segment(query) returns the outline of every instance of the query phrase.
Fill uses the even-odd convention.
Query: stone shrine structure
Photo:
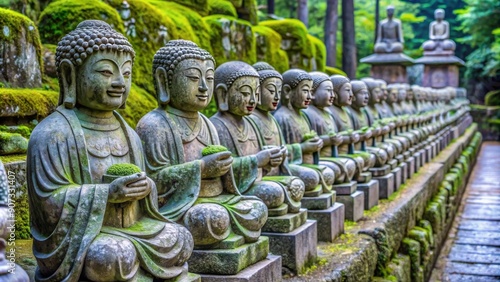
[[[387,13],[387,18],[381,21],[377,27],[377,39],[374,48],[375,55],[373,54],[360,60],[361,63],[366,63],[372,65],[370,74],[373,78],[382,79],[389,83],[407,83],[408,81],[406,67],[413,64],[413,59],[403,54],[404,43],[401,20],[394,19],[394,7],[389,5],[386,9]]]
[[[423,43],[422,47],[424,50],[424,56],[416,60],[415,63],[420,64],[424,64],[424,69],[422,81],[422,86],[436,88],[455,87],[459,87],[459,67],[464,66],[464,62],[459,58],[454,56],[455,42],[449,38],[450,34],[448,22],[444,20],[445,13],[443,9],[435,9],[435,21],[431,22],[429,29],[429,40]]]

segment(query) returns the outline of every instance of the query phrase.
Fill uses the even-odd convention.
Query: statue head
[[[282,82],[282,78],[281,74],[274,69],[271,65],[265,62],[256,62],[253,66],[259,74],[260,90],[260,100],[258,104],[257,103],[257,108],[263,111],[272,111],[276,110],[281,96]]]
[[[217,107],[220,112],[225,112],[227,111],[233,115],[240,116],[250,115],[255,108],[258,100],[259,86],[259,75],[255,69],[249,64],[239,61],[231,61],[223,64],[218,67],[215,72],[215,96]]]
[[[412,85],[411,87],[411,91],[413,95],[412,100],[415,101],[420,101],[422,96],[421,93],[421,91],[420,86],[416,85]]]
[[[205,50],[198,47],[195,43],[185,40],[171,40],[163,47],[158,50],[154,56],[153,61],[153,78],[159,106],[165,107],[167,105],[180,110],[190,112],[199,111],[207,107],[211,99],[213,93],[214,81],[215,61],[211,54]]]
[[[358,80],[353,80],[350,82],[351,84],[353,96],[352,105],[350,105],[354,108],[359,109],[368,105],[369,97],[369,92],[367,86],[364,81]]]
[[[390,5],[386,7],[387,17],[389,18],[393,18],[395,9],[394,6]]]
[[[389,90],[388,92],[387,84],[384,80],[380,79],[376,79],[375,81],[379,83],[379,86],[381,90],[382,94],[380,98],[380,101],[386,101],[388,98]]]
[[[295,109],[306,109],[313,99],[313,95],[311,91],[313,82],[311,76],[306,72],[302,70],[298,69],[291,69],[283,73],[283,77],[282,96],[281,95],[282,104],[286,106],[292,107]]]
[[[397,85],[398,91],[398,102],[401,102],[406,101],[408,93],[407,92],[407,84],[402,83]]]
[[[331,81],[329,76],[324,73],[320,72],[312,72],[308,74],[310,74],[313,80],[312,91],[314,98],[312,102],[318,108],[324,108],[332,105],[335,95],[333,91],[333,85]]]
[[[378,83],[375,79],[371,78],[363,78],[362,80],[366,85],[369,93],[369,97],[368,104],[370,105],[374,105],[380,102],[383,95],[383,91],[380,87],[380,83]]]
[[[434,13],[435,19],[438,21],[442,21],[444,19],[445,15],[445,11],[442,9],[436,9]]]
[[[398,101],[399,91],[399,89],[398,85],[394,84],[391,84],[387,86],[388,94],[386,102],[390,104],[399,102]]]
[[[330,77],[330,79],[332,83],[335,97],[334,99],[334,103],[335,105],[340,107],[344,106],[348,106],[352,104],[353,94],[351,88],[350,80],[346,77],[341,75],[334,75]]]
[[[64,104],[65,108],[83,107],[95,110],[114,110],[124,106],[131,87],[132,67],[135,54],[132,46],[124,36],[114,30],[105,22],[97,20],[88,20],[82,22],[72,31],[61,39],[56,50],[56,64],[60,87],[59,105]]]

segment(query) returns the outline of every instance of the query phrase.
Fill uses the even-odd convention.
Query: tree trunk
[[[298,5],[297,9],[298,19],[303,22],[306,27],[308,27],[308,13],[307,0],[298,0]]]
[[[376,43],[377,39],[377,33],[379,21],[380,15],[379,9],[380,5],[380,0],[376,0],[375,7],[375,22],[374,39],[374,44]]]
[[[355,79],[356,75],[357,61],[356,55],[355,34],[354,11],[354,0],[342,0],[342,48],[343,52],[342,61],[342,67],[350,79]]]
[[[275,12],[275,1],[273,0],[267,0],[267,13],[270,14],[274,14]]]
[[[324,33],[324,42],[326,47],[327,53],[327,60],[326,64],[329,66],[336,67],[336,52],[337,40],[338,18],[338,0],[327,0],[327,6],[325,22]]]

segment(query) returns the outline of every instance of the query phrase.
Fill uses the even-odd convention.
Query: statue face
[[[414,93],[412,89],[408,89],[410,90],[407,90],[407,95],[406,99],[409,101],[412,101],[414,97]]]
[[[91,56],[77,69],[76,80],[77,104],[90,109],[102,111],[109,111],[117,109],[126,101],[131,87],[132,67],[132,58],[130,54],[119,52],[106,52],[95,53]]]
[[[311,102],[313,98],[311,91],[312,85],[312,80],[302,80],[298,85],[296,88],[291,90],[290,99],[291,104],[294,109],[306,109]]]
[[[338,94],[337,92],[337,104],[340,106],[350,106],[352,103],[353,97],[352,88],[350,83],[345,83],[340,89]]]
[[[407,94],[406,89],[402,88],[401,87],[398,91],[398,101],[404,101],[406,100]]]
[[[326,80],[319,85],[314,93],[314,100],[313,102],[316,107],[321,108],[327,107],[332,105],[335,95],[334,96],[333,85],[331,81],[332,80]]]
[[[369,97],[369,104],[373,105],[380,102],[382,95],[383,97],[383,92],[381,88],[380,87],[376,87],[372,89],[371,94]]]
[[[435,19],[439,21],[443,20],[445,15],[444,16],[444,11],[439,9],[435,11]]]
[[[394,8],[393,6],[389,6],[389,8],[388,6],[386,10],[387,14],[387,17],[392,18],[394,14]]]
[[[255,108],[257,101],[258,94],[259,88],[259,78],[257,77],[244,76],[237,79],[231,86],[228,90],[228,108],[229,112],[235,115],[240,116],[250,115]]]
[[[391,89],[388,95],[387,100],[388,103],[396,103],[398,100],[398,90],[396,89]]]
[[[380,98],[382,102],[383,101],[386,101],[388,98],[389,92],[387,88],[387,85],[385,84],[381,84],[381,86],[380,86],[382,94]]]
[[[362,89],[358,91],[354,94],[354,98],[356,99],[353,99],[352,106],[356,108],[361,108],[367,106],[369,98],[369,93],[367,88],[362,88]]]
[[[172,84],[169,90],[170,100],[169,104],[174,108],[181,110],[190,112],[203,110],[209,103],[213,95],[214,83],[214,63],[210,60],[186,59],[188,60],[181,61],[176,67],[172,80]]]
[[[260,104],[257,105],[258,108],[264,111],[272,111],[276,110],[281,94],[282,80],[275,77],[271,77],[264,80],[260,88],[261,91],[260,96]]]

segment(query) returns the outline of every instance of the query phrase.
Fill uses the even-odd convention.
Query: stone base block
[[[426,163],[426,152],[425,148],[423,148],[419,151],[420,155],[420,162],[421,166],[425,165]]]
[[[404,158],[404,161],[408,160],[408,159],[411,155],[411,153],[409,151],[405,151],[403,154]]]
[[[400,164],[399,163],[399,167],[401,170],[401,184],[404,184],[408,178],[407,164],[408,163],[404,162]]]
[[[338,202],[344,204],[345,208],[345,220],[357,221],[362,218],[364,209],[364,193],[357,191],[350,195],[338,195],[337,198]]]
[[[357,191],[363,192],[364,194],[364,209],[367,210],[371,209],[374,206],[378,205],[379,195],[379,182],[376,180],[371,180],[370,182],[362,184],[358,184],[357,187]],[[392,177],[392,174],[388,174],[388,175]]]
[[[249,282],[272,281],[282,281],[282,269],[281,256],[273,255],[268,255],[265,259],[254,264],[246,268],[242,271],[235,275],[218,275],[202,274],[201,277],[203,282]]]
[[[307,264],[313,262],[317,256],[317,222],[313,220],[307,220],[306,223],[297,229],[289,233],[269,233],[263,232],[262,235],[269,237],[270,252],[275,255],[281,255],[282,259],[282,266],[295,273],[303,273]],[[271,280],[261,280],[264,281],[273,281]]]
[[[370,181],[371,181],[372,177],[372,174],[369,172],[362,172],[357,180],[357,183],[366,183]]]
[[[431,162],[432,158],[433,158],[432,155],[432,146],[430,144],[432,143],[429,143],[429,145],[425,147],[426,154],[425,155],[426,160],[425,162],[427,163]]]
[[[388,165],[384,165],[384,166],[377,168],[370,168],[369,170],[371,173],[373,177],[383,176],[389,173],[390,173],[391,167]],[[396,160],[396,164],[397,166],[397,162]]]
[[[305,223],[307,219],[307,209],[301,208],[298,213],[290,213],[280,216],[268,217],[265,225],[263,226],[262,231],[264,232],[283,233],[287,233],[292,231],[299,227]]]
[[[310,210],[320,210],[327,209],[331,207],[335,201],[336,193],[337,192],[333,191],[328,193],[324,193],[316,197],[303,197],[301,201],[301,207]]]
[[[418,171],[422,164],[421,163],[421,156],[420,151],[418,151],[413,155],[415,162],[415,168],[414,173],[418,172]]]
[[[317,221],[318,229],[318,241],[327,242],[332,242],[340,234],[344,233],[344,229],[345,209],[344,205],[340,203],[334,203],[334,205],[328,209],[322,210],[308,211],[308,218]]]
[[[333,185],[332,187],[336,192],[337,196],[342,195],[349,195],[355,192],[356,191],[357,183],[356,181],[352,181],[348,183],[344,183]]]
[[[401,169],[398,166],[396,169],[392,170],[392,173],[394,177],[394,187],[393,191],[397,191],[398,190],[402,183]],[[380,187],[380,184],[379,185]]]
[[[398,164],[398,160],[395,158],[393,159],[389,161],[388,160],[388,165],[389,165],[391,170],[395,169],[396,168]]]
[[[394,192],[395,188],[395,175],[396,177],[394,170],[392,171],[394,172],[384,176],[374,178],[374,180],[377,180],[379,188],[379,199],[386,199]],[[395,170],[397,170],[396,173],[400,174],[400,168],[396,168]]]
[[[189,268],[189,272],[201,274],[234,275],[238,274],[241,270],[266,258],[269,251],[269,238],[261,236],[258,241],[254,243],[244,244],[242,246],[232,249],[220,249],[198,250],[194,250],[188,262]]]
[[[413,156],[411,157],[410,157],[406,160],[407,166],[407,177],[408,179],[412,178],[413,175],[415,170],[415,160]]]

